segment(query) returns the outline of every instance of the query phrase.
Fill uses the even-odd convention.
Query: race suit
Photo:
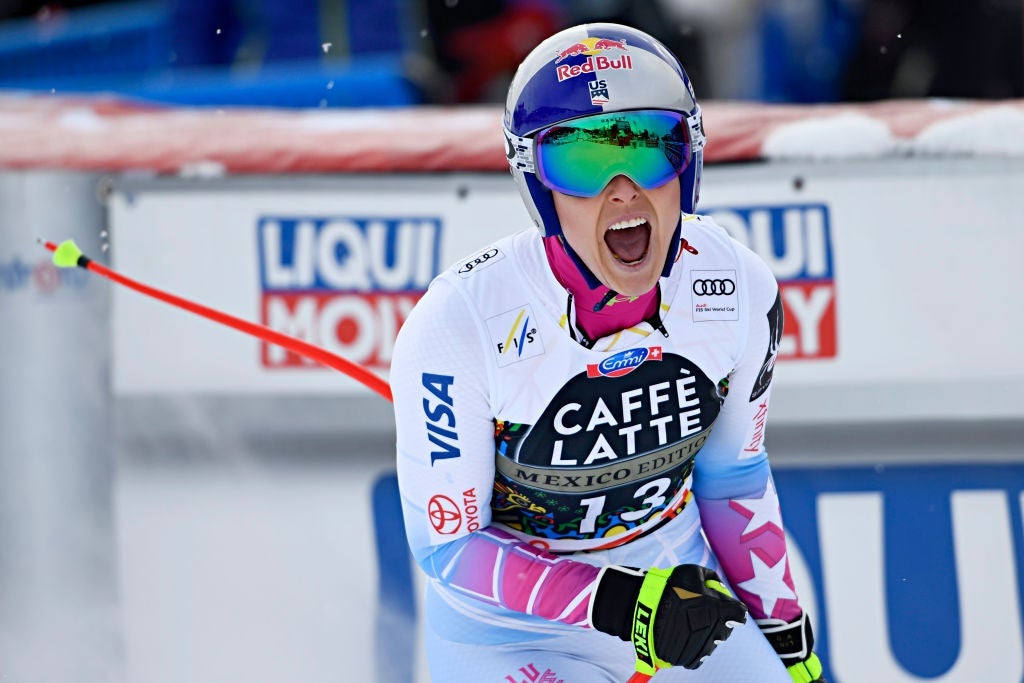
[[[705,216],[682,216],[683,249],[669,276],[660,278],[658,312],[647,321],[584,345],[578,341],[572,298],[558,282],[546,258],[542,239],[534,229],[510,236],[457,263],[436,278],[399,332],[391,372],[397,428],[397,467],[407,536],[415,559],[426,575],[425,636],[432,679],[439,683],[625,682],[633,667],[633,645],[594,630],[588,614],[600,567],[611,563],[647,569],[694,562],[717,570],[756,618],[792,619],[801,613],[788,564],[783,526],[763,441],[770,386],[782,331],[782,310],[776,282],[764,262]],[[658,673],[656,681],[790,681],[778,658],[750,618],[698,670],[676,667]]]

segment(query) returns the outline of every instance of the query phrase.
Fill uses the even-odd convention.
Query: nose
[[[637,185],[628,177],[620,174],[616,176],[610,181],[606,187],[607,197],[614,202],[628,204],[637,198],[639,193]]]

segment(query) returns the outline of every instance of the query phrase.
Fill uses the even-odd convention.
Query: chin
[[[647,271],[640,273],[640,272],[624,277],[620,276],[615,278],[611,278],[607,285],[612,289],[619,294],[627,296],[639,296],[645,294],[655,287],[659,278],[657,273]]]

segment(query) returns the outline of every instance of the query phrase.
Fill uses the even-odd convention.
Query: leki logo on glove
[[[638,660],[648,665],[649,667],[653,667],[653,659],[651,654],[649,645],[650,631],[650,624],[652,615],[652,611],[642,604],[637,604],[633,627],[632,638]]]

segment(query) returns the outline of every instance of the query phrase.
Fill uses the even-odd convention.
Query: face
[[[672,179],[654,190],[644,190],[625,176],[619,174],[596,197],[578,197],[553,192],[554,202],[566,240],[596,277],[605,285],[619,294],[637,296],[650,291],[659,279],[673,234],[680,218],[680,193],[678,180]]]

